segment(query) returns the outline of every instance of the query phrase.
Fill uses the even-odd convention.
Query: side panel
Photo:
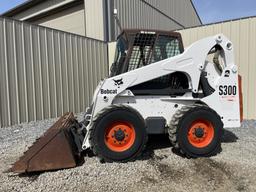
[[[240,127],[240,118],[239,93],[238,78],[237,73],[234,73],[230,67],[224,68],[224,72],[218,82],[215,88],[215,92],[211,95],[207,97],[202,99],[202,101],[215,110],[221,117],[224,124],[224,128],[231,127]]]
[[[122,104],[127,105],[135,109],[141,114],[144,119],[146,119],[149,117],[164,117],[168,126],[170,122],[172,117],[178,109],[182,108],[183,106],[192,104],[196,101],[191,98],[191,100],[184,100],[184,98],[177,98],[173,99],[168,96],[143,96],[129,97],[123,96],[125,97],[120,96],[122,97],[117,97],[113,102],[113,104]]]

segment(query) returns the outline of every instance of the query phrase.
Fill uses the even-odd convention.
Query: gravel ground
[[[34,175],[19,175],[6,172],[12,163],[14,163],[18,158],[33,142],[38,137],[47,129],[52,125],[55,119],[29,123],[6,128],[0,129],[0,192],[19,191],[99,191],[169,191],[226,191],[249,191],[256,192],[256,121],[244,121],[241,128],[227,129],[224,136],[222,146],[222,152],[216,156],[210,158],[188,159],[183,158],[173,152],[170,144],[166,136],[158,136],[150,137],[147,149],[142,158],[139,159],[134,162],[124,163],[100,163],[96,157],[85,157],[85,163],[81,166],[76,168],[43,173]],[[81,118],[81,114],[77,117]]]

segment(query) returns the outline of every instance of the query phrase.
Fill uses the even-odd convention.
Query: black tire
[[[144,149],[146,145],[147,139],[147,135],[145,126],[145,122],[141,115],[135,110],[129,107],[121,105],[113,105],[106,108],[100,112],[96,116],[93,121],[93,122],[90,134],[90,143],[92,147],[93,153],[99,157],[101,161],[108,162],[125,162],[133,160],[141,154]],[[115,122],[127,122],[132,125],[135,131],[135,139],[132,145],[127,150],[119,152],[111,150],[107,145],[105,141],[105,134],[107,130],[109,125]]]
[[[219,115],[215,111],[208,107],[204,105],[199,104],[195,104],[190,106],[185,106],[176,112],[171,121],[169,131],[169,138],[176,150],[188,157],[207,157],[215,155],[221,150],[221,140],[223,132],[223,124]],[[191,128],[193,122],[198,121],[196,120],[200,120],[208,122],[212,125],[213,135],[212,140],[211,138],[209,144],[202,147],[194,146],[189,139],[188,133]],[[197,137],[194,134],[193,137]]]

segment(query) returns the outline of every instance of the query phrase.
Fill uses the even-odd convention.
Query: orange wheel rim
[[[125,122],[116,122],[107,127],[105,134],[105,138],[104,138],[106,146],[113,151],[117,152],[121,152],[125,151],[130,148],[134,144],[135,140],[135,130],[133,126],[129,123]]]
[[[195,120],[191,125],[189,129],[187,137],[188,137],[188,141],[195,147],[199,148],[203,148],[209,145],[212,141],[214,137],[214,128],[211,122],[210,122],[206,120]]]

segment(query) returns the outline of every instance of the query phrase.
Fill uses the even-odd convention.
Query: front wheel
[[[90,135],[90,140],[91,144],[94,154],[98,156],[103,160],[107,162],[111,162],[115,161],[124,162],[128,161],[133,160],[140,155],[144,148],[146,144],[147,139],[147,135],[144,120],[139,113],[135,110],[129,107],[121,105],[113,105],[100,112],[93,121],[93,123]]]
[[[169,133],[169,137],[173,145],[177,149],[182,153],[189,157],[201,157],[210,156],[214,155],[220,151],[221,144],[221,140],[223,129],[223,124],[219,115],[214,111],[208,107],[203,105],[196,104],[189,106],[185,106],[178,110],[175,115],[174,115],[170,124]]]

